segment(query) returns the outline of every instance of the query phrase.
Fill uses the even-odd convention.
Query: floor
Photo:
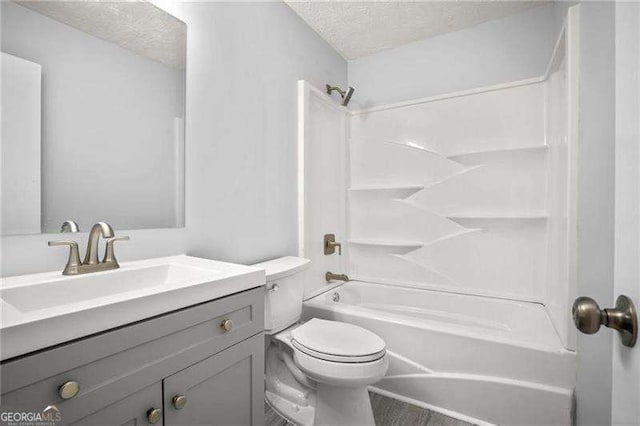
[[[378,394],[370,393],[370,395],[375,421],[377,426],[473,426],[469,423],[459,420],[428,410],[393,399]],[[282,418],[276,413],[265,403],[265,426],[290,426],[292,425]]]

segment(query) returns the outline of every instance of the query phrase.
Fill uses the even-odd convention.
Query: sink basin
[[[44,309],[49,307],[68,305],[84,301],[131,292],[135,292],[153,287],[161,288],[171,284],[196,280],[211,280],[221,275],[216,271],[169,263],[160,265],[136,268],[125,268],[118,270],[99,273],[44,280],[27,285],[0,290],[0,298],[22,312]]]
[[[74,276],[63,276],[60,271],[4,278],[0,290],[1,315],[0,332],[0,359],[2,360],[124,325],[263,285],[265,281],[264,271],[258,268],[180,255],[169,257],[122,263],[119,269]]]

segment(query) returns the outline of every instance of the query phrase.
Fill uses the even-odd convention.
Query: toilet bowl
[[[298,323],[302,307],[302,297],[306,273],[309,261],[301,258],[286,257],[256,265],[265,269],[267,277],[265,301],[265,332],[267,336],[265,371],[265,399],[274,410],[291,422],[301,425],[374,425],[374,421],[367,388],[381,379],[389,368],[384,340],[369,330],[351,324],[314,318],[304,323]]]

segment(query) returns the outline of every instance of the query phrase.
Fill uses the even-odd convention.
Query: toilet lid
[[[329,321],[315,318],[292,330],[292,344],[298,349],[312,356],[322,359],[339,362],[367,362],[381,358],[385,353],[385,341],[372,332],[356,325],[334,321]]]

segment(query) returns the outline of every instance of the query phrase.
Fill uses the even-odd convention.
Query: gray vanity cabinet
[[[45,350],[4,361],[0,366],[1,388],[0,411],[41,411],[54,404],[62,416],[61,424],[99,425],[149,424],[148,413],[155,408],[156,425],[260,425],[263,421],[264,317],[263,286],[222,298],[161,315],[133,324],[67,343]],[[179,394],[186,396],[187,402],[183,409],[176,409],[171,397]],[[63,391],[71,383],[80,387],[71,397]]]
[[[165,425],[241,425],[258,424],[262,421],[263,403],[263,363],[264,339],[258,335],[175,374],[164,380],[165,412]],[[175,407],[181,407],[180,402],[186,403],[181,409]]]

